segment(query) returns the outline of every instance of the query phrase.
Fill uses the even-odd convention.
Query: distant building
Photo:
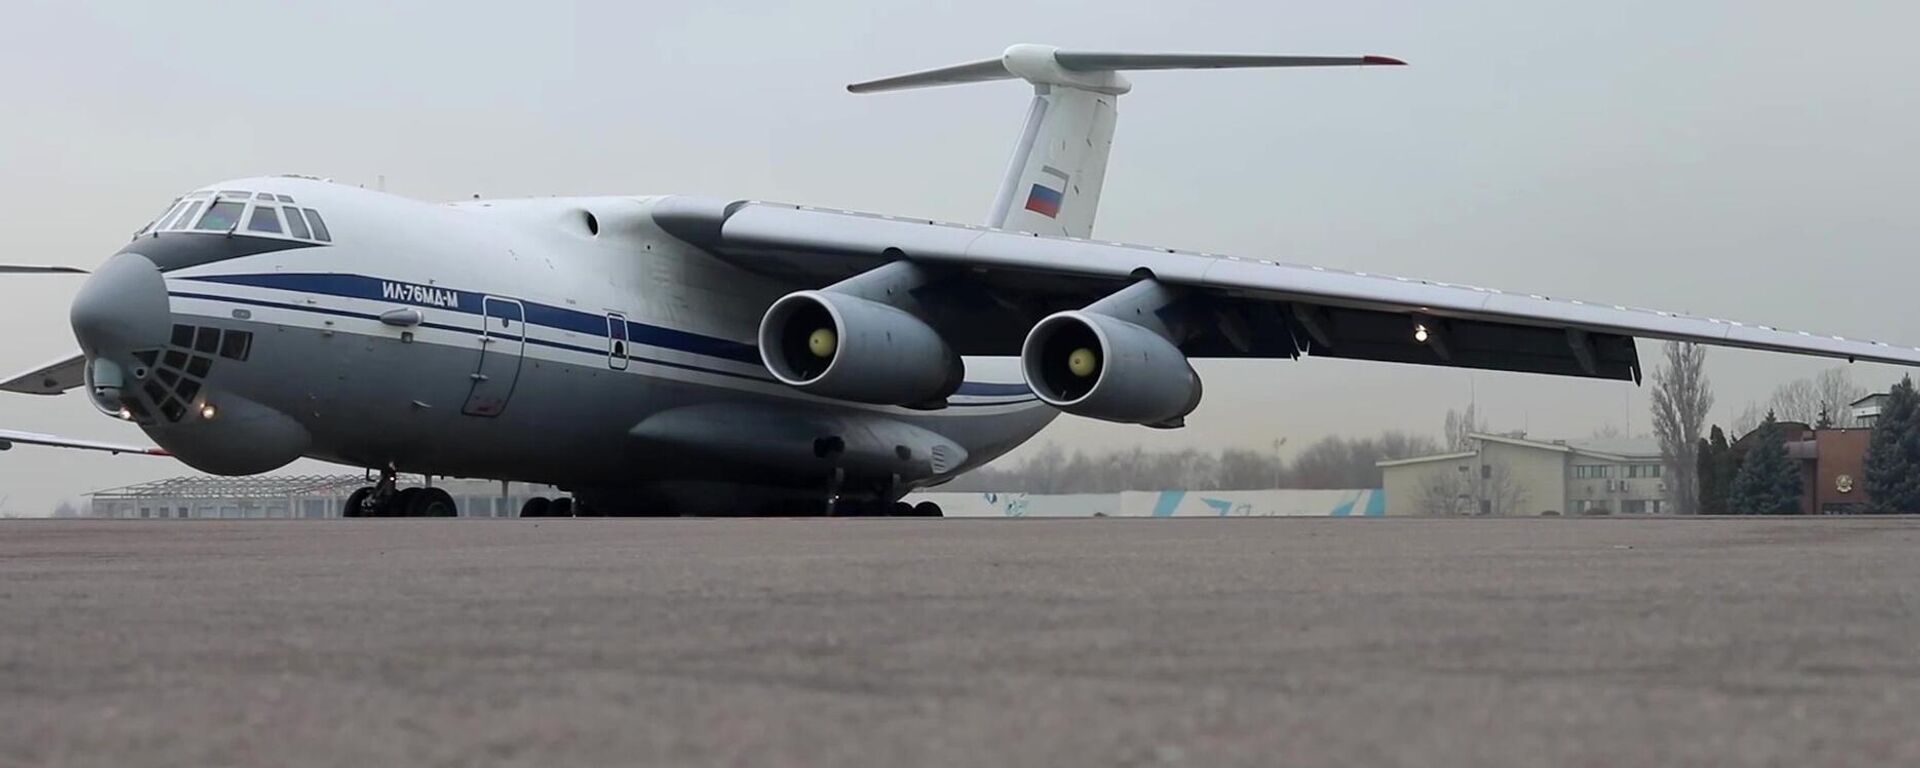
[[[1800,466],[1802,495],[1800,514],[1857,514],[1865,512],[1869,500],[1864,481],[1864,462],[1872,430],[1864,427],[1817,429],[1801,422],[1777,422],[1785,443],[1788,457]],[[1756,433],[1750,432],[1734,442],[1732,447],[1737,457],[1743,457]],[[1855,402],[1854,414],[1861,414],[1860,403],[1887,396],[1881,393]],[[1870,418],[1877,417],[1879,403],[1875,401]]]
[[[1857,400],[1850,404],[1850,411],[1858,426],[1864,428],[1871,428],[1877,420],[1890,394],[1882,392],[1868,395]]]
[[[1651,438],[1540,441],[1519,437],[1474,433],[1468,450],[1376,463],[1382,470],[1388,515],[1480,515],[1659,514],[1667,511],[1667,488],[1657,442]]]
[[[92,492],[90,496],[92,516],[127,519],[166,519],[331,518],[340,517],[348,495],[371,482],[361,474],[340,475],[263,475],[247,477],[185,476]],[[564,495],[547,486],[479,480],[435,480],[435,485],[449,491],[461,517],[515,517],[528,497]],[[421,484],[420,477],[401,477],[402,486]]]

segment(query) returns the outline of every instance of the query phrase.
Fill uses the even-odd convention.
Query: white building
[[[1476,433],[1465,451],[1379,462],[1389,515],[1441,515],[1659,514],[1667,510],[1667,488],[1657,442],[1650,438],[1633,439],[1549,441]]]

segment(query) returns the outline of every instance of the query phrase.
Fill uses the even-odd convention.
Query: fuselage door
[[[625,370],[628,366],[630,351],[630,342],[627,321],[623,314],[610,312],[607,316],[608,328],[609,350],[608,364],[612,370]]]
[[[521,367],[525,343],[525,316],[522,304],[514,300],[489,296],[485,299],[481,331],[479,338],[480,352],[478,364],[473,374],[470,394],[462,412],[468,415],[493,417],[503,412],[514,390]]]

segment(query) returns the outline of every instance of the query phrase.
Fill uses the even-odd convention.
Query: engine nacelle
[[[763,316],[758,335],[760,352],[767,369],[781,382],[824,397],[876,404],[916,406],[939,403],[958,389],[965,372],[960,358],[934,329],[909,312],[882,303],[830,291],[800,291],[778,299]]]
[[[1081,310],[1056,313],[1042,320],[1030,331],[1022,347],[1021,366],[1028,385],[1042,401],[1071,414],[1110,421],[1167,427],[1176,426],[1198,405],[1203,392],[1200,379],[1178,347],[1150,329],[1108,315]]]

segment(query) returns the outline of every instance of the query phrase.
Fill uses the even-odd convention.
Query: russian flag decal
[[[1042,180],[1032,185],[1030,194],[1023,208],[1051,218],[1058,216],[1069,179],[1069,175],[1049,166],[1042,166]]]

